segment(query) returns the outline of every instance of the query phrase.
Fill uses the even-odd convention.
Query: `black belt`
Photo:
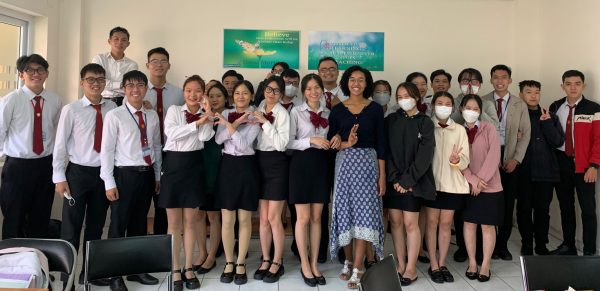
[[[149,171],[153,169],[152,166],[117,166],[117,168],[124,170],[134,171],[139,172],[145,172]]]

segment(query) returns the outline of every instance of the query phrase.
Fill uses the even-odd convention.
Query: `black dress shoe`
[[[445,282],[454,282],[454,278],[452,274],[450,272],[446,266],[442,266],[439,268],[441,273],[443,277]]]
[[[577,249],[574,247],[570,247],[564,244],[561,244],[558,248],[550,252],[550,255],[577,255]]]
[[[318,285],[326,285],[326,280],[324,276],[322,275],[320,276],[315,276],[315,278],[317,282]]]
[[[243,264],[236,264],[236,272],[234,276],[234,283],[237,285],[242,285],[247,283],[248,279],[246,271],[246,265],[245,263]],[[242,273],[237,273],[237,267],[244,267],[244,272]]]
[[[234,279],[234,273],[236,273],[232,270],[231,272],[225,272],[225,268],[226,269],[228,265],[234,265],[235,267],[235,263],[233,262],[226,262],[224,269],[220,277],[220,282],[225,283],[231,283]]]
[[[545,245],[541,247],[536,247],[535,249],[535,253],[538,255],[543,255],[541,256],[548,255],[550,254],[550,252]]]
[[[307,278],[304,274],[302,270],[303,269],[300,269],[303,280],[305,284],[311,287],[315,287],[317,285],[317,281],[316,278]]]
[[[197,277],[196,277],[192,268],[187,268],[189,269],[185,269],[183,274],[182,275],[182,279],[185,283],[186,288],[189,289],[196,289],[200,288],[200,283]],[[188,278],[186,275],[187,272],[192,272],[192,274],[194,274],[192,278]]]
[[[110,284],[110,279],[106,278],[101,279],[93,280],[89,282],[91,285],[98,286],[102,286],[102,287],[111,285]],[[78,281],[80,285],[83,285],[85,281],[85,273],[82,271],[79,276]]]
[[[401,276],[400,280],[401,284],[401,286],[408,286],[410,285],[418,279],[418,276],[414,276],[416,277],[412,279],[405,277]]]
[[[523,256],[532,256],[533,254],[533,249],[532,247],[524,246],[524,244],[521,248],[520,254]]]
[[[270,267],[271,261],[269,260],[262,260],[262,261],[261,265],[255,272],[253,276],[254,279],[257,280],[263,280],[264,277],[266,273]],[[269,263],[269,264],[266,269],[260,269],[261,266],[262,266],[262,263]]]
[[[418,258],[417,258],[419,262],[427,264],[431,262],[430,261],[428,257],[426,256],[418,256]]]
[[[138,274],[134,275],[129,275],[126,277],[128,281],[136,281],[144,285],[155,285],[159,283],[158,279],[148,274]]]
[[[279,262],[273,262],[272,265],[274,265],[279,266],[278,270],[274,273],[273,273],[268,270],[265,274],[264,279],[263,277],[263,282],[269,283],[273,283],[277,282],[284,273],[284,267],[282,264],[282,262],[278,263]]]
[[[454,261],[459,262],[463,262],[467,260],[468,256],[466,250],[460,248],[454,253],[453,257]]]
[[[511,261],[513,259],[512,255],[507,249],[503,249],[498,252],[499,258],[505,261]]]
[[[491,274],[491,269],[489,272],[489,275],[478,274],[477,280],[480,282],[486,282],[490,280]]]
[[[468,279],[473,280],[477,279],[478,277],[478,270],[474,272],[469,272],[469,267],[467,267],[467,269],[465,273],[465,275]]]
[[[491,258],[494,260],[499,260],[500,258],[498,251],[494,250]]]
[[[195,271],[199,274],[204,274],[208,273],[213,269],[216,267],[216,259],[215,261],[211,267],[209,268],[205,268],[201,266],[203,265],[196,266],[198,267]]]
[[[442,274],[439,268],[435,270],[432,270],[431,267],[428,269],[428,273],[430,276],[432,281],[439,284],[444,283],[444,279]]]
[[[110,279],[110,290],[113,291],[128,291],[128,289],[125,284],[122,278],[123,277],[115,277]]]
[[[181,279],[177,280],[173,280],[172,282],[173,286],[173,290],[176,291],[183,291],[183,280]],[[173,275],[173,274],[177,273],[181,274],[181,270],[179,269],[177,270],[173,270],[172,273],[172,277]]]
[[[595,252],[592,252],[584,251],[583,256],[595,256]]]

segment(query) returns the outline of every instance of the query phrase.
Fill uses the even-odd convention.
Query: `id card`
[[[151,156],[151,151],[150,147],[146,146],[145,145],[142,149],[143,157],[147,156]]]

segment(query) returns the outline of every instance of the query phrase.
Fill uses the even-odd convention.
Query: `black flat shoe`
[[[473,280],[477,279],[478,277],[478,270],[474,272],[469,272],[469,267],[467,267],[467,269],[465,273],[465,275],[468,279]]]
[[[454,282],[454,278],[452,274],[450,272],[446,266],[442,266],[439,268],[441,273],[443,277],[445,282]]]
[[[172,282],[173,286],[173,291],[183,291],[183,280],[181,279],[177,280],[173,280]],[[172,272],[172,277],[173,275],[173,274],[178,273],[181,275],[181,271],[179,268],[178,270],[173,270]]]
[[[269,271],[266,272],[264,278],[263,277],[263,282],[269,283],[273,283],[277,282],[284,273],[284,267],[282,264],[282,262],[278,263],[279,262],[273,262],[272,265],[274,265],[279,266],[278,270],[274,273],[273,273]]]
[[[412,279],[401,276],[400,280],[401,284],[401,286],[408,286],[410,285],[418,279],[418,276],[414,276],[416,277]]]
[[[322,275],[314,278],[316,279],[318,285],[326,285],[326,280],[324,276]]]
[[[263,280],[264,277],[266,273],[270,267],[271,261],[269,260],[262,260],[261,265],[255,272],[253,276],[254,279],[257,280]],[[262,265],[262,263],[269,263],[269,267],[268,265],[266,269],[260,269],[260,268]]]
[[[489,275],[478,274],[477,280],[480,282],[486,282],[490,280],[491,274],[491,269],[489,272]]]
[[[305,284],[311,287],[315,287],[317,285],[317,281],[316,278],[307,278],[304,274],[301,268],[301,274]]]
[[[215,261],[211,267],[209,268],[205,268],[201,266],[203,265],[196,266],[198,267],[194,270],[198,273],[196,274],[204,274],[208,273],[213,269],[215,268],[217,264],[216,263],[216,259]]]
[[[435,270],[432,270],[431,267],[428,269],[428,273],[430,276],[432,281],[439,284],[444,283],[444,278],[439,268]]]
[[[155,285],[159,283],[158,279],[148,274],[143,274],[129,275],[126,277],[128,281],[136,281],[144,285]]]
[[[128,291],[128,289],[125,284],[122,277],[115,277],[110,279],[110,290],[113,291]]]
[[[223,272],[220,277],[220,282],[225,283],[230,283],[233,281],[234,275],[234,271],[229,272],[225,272],[225,268],[226,269],[228,265],[233,265],[235,266],[234,262],[226,262]]]
[[[243,264],[236,264],[236,272],[234,276],[234,283],[237,285],[242,285],[247,283],[248,279],[246,272],[246,265],[245,263]],[[241,273],[237,273],[237,267],[244,267],[244,272],[240,274]]]
[[[196,289],[200,288],[200,283],[193,270],[193,268],[187,268],[189,269],[185,269],[183,274],[182,275],[182,279],[185,283],[186,288],[189,289]],[[186,273],[188,272],[193,272],[191,273],[195,275],[191,278],[187,278]]]

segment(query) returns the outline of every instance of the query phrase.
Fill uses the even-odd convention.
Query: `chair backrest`
[[[600,257],[594,256],[520,256],[524,290],[566,290],[571,287],[577,290],[600,290]]]
[[[142,236],[111,239],[90,241],[87,242],[86,267],[86,277],[87,281],[105,278],[134,274],[164,272],[171,272],[172,268],[172,242],[171,235],[154,235],[152,236]]]
[[[34,248],[42,251],[47,258],[48,259],[49,271],[54,272],[60,272],[68,275],[69,277],[64,286],[65,290],[70,290],[73,283],[74,274],[77,255],[75,249],[72,244],[64,240],[56,239],[45,239],[23,238],[16,238],[14,239],[9,239],[0,241],[0,249],[12,247],[25,247]]]
[[[364,274],[361,279],[360,286],[361,290],[366,291],[397,291],[401,290],[401,284],[397,272],[396,264],[393,255],[390,254],[379,262],[371,266]]]

